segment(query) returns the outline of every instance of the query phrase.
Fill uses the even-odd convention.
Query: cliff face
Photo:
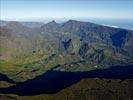
[[[38,75],[55,66],[60,65],[55,69],[66,71],[85,71],[97,68],[105,67],[115,65],[128,65],[133,64],[133,31],[124,29],[110,27],[99,25],[93,23],[70,20],[64,23],[59,24],[54,21],[46,24],[38,23],[7,22],[2,21],[0,27],[0,64],[1,68],[0,72],[4,73],[8,75],[10,71],[10,77],[16,80],[20,80],[15,77],[16,74],[20,78],[26,80],[34,77]],[[27,27],[32,24],[33,27]]]

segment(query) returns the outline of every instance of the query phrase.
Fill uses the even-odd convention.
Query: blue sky
[[[126,19],[133,19],[133,0],[0,0],[0,19],[14,19],[19,18],[17,19],[34,18],[76,18],[74,17],[83,18],[90,18],[88,17],[97,18],[107,18]]]

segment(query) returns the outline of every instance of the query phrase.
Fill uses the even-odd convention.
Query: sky
[[[18,19],[43,18],[107,18],[124,19],[133,19],[133,0],[0,0],[0,19]]]

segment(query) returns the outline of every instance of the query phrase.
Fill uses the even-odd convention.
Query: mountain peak
[[[56,23],[54,20],[50,22],[46,24],[45,24],[41,27],[42,31],[48,31],[46,32],[51,31],[49,32],[53,31],[57,31],[59,29],[59,25],[60,24]]]
[[[73,23],[78,22],[80,21],[72,20],[68,20],[67,23]]]
[[[55,20],[53,20],[50,22],[46,24],[53,25],[57,24]]]

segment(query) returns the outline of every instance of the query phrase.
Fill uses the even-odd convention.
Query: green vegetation
[[[87,78],[82,80],[76,84],[65,89],[55,94],[43,94],[32,96],[18,96],[13,94],[3,95],[1,93],[0,97],[1,99],[8,100],[8,99],[11,100],[14,98],[14,99],[23,100],[132,100],[133,98],[133,80],[129,79],[123,81],[116,79],[105,79],[91,78]]]
[[[16,81],[25,81],[33,78],[44,73],[48,70],[55,67],[55,66],[60,65],[54,70],[65,71],[86,71],[93,70],[97,68],[101,68],[116,65],[128,65],[133,64],[132,47],[132,42],[133,32],[128,30],[119,29],[111,28],[104,26],[97,25],[92,23],[81,22],[72,20],[65,23],[59,24],[54,21],[47,24],[42,25],[41,27],[35,28],[31,28],[27,27],[26,22],[24,25],[20,22],[6,22],[5,26],[0,26],[0,72],[6,75],[10,78]],[[120,44],[113,43],[113,40],[117,40],[121,33],[126,35],[122,35],[121,38]],[[114,46],[113,44],[118,44]]]
[[[0,81],[0,88],[7,88],[7,87],[15,85],[16,84],[9,83],[5,81]]]

